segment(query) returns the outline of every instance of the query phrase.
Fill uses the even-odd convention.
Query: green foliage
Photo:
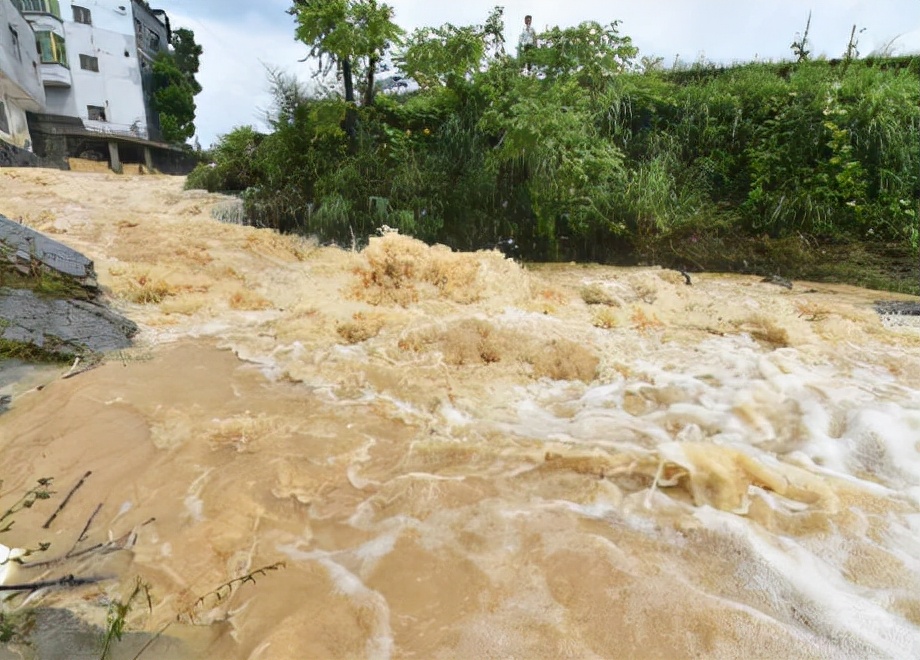
[[[172,42],[176,67],[182,72],[189,83],[195,96],[203,90],[195,77],[199,71],[200,63],[200,58],[203,53],[203,48],[195,42],[194,31],[184,28],[179,28],[172,32]]]
[[[503,8],[496,6],[483,25],[467,26],[455,26],[449,23],[437,28],[419,28],[406,41],[405,46],[395,59],[397,66],[409,75],[424,88],[443,86],[454,88],[461,87],[472,83],[474,75],[488,68],[490,59],[494,60],[504,54],[503,30]]]
[[[379,4],[374,0],[301,0],[295,2],[290,11],[297,22],[296,37],[311,48],[311,56],[333,61],[378,58],[402,35],[402,29],[392,22],[393,10],[387,4]]]
[[[122,640],[126,624],[126,619],[133,607],[135,602],[143,596],[148,606],[148,611],[152,612],[152,599],[150,593],[150,585],[138,577],[130,594],[124,600],[114,600],[109,605],[106,620],[106,628],[102,641],[102,649],[100,655],[100,660],[106,660],[109,656],[114,644]]]
[[[226,191],[243,191],[258,184],[261,180],[256,161],[257,148],[265,136],[257,132],[249,125],[233,129],[230,133],[220,136],[217,145],[213,147],[211,154],[213,161],[206,163],[200,163],[189,175],[186,181],[186,188],[202,188],[211,192]]]
[[[399,43],[404,31],[392,21],[393,9],[374,0],[296,0],[289,11],[295,18],[297,24],[295,32],[296,38],[310,48],[310,56],[317,59],[322,70],[327,73],[336,65],[343,79],[346,102],[354,102],[354,74],[357,73],[368,82],[365,89],[365,105],[371,105],[374,92],[373,79],[377,64],[393,44]]]
[[[41,478],[37,480],[36,485],[30,488],[11,505],[7,506],[5,511],[0,515],[0,533],[4,533],[11,530],[15,522],[14,516],[21,511],[32,508],[36,502],[49,499],[55,492],[49,489],[53,483],[53,478]],[[43,547],[42,550],[48,549]]]
[[[638,51],[631,43],[631,38],[620,35],[617,21],[605,26],[593,21],[586,21],[576,27],[568,28],[554,27],[539,35],[539,44],[530,59],[550,79],[562,78],[573,79],[586,88],[596,91],[601,89],[615,76],[631,69]]]
[[[22,342],[0,338],[0,361],[10,359],[14,359],[29,362],[36,362],[57,363],[64,364],[72,361],[74,357],[72,354],[56,352],[47,348],[41,348],[32,343],[26,342]],[[50,343],[46,339],[46,346]]]
[[[187,183],[215,190],[239,190],[250,222],[346,245],[359,244],[384,224],[427,240],[465,249],[486,247],[511,236],[530,258],[613,259],[617,250],[658,250],[669,241],[677,241],[670,254],[689,263],[713,263],[720,250],[739,249],[753,263],[788,266],[788,260],[747,254],[744,240],[784,247],[763,253],[793,255],[786,245],[808,235],[833,240],[868,238],[920,245],[917,200],[920,196],[920,85],[917,62],[849,60],[846,64],[807,60],[807,33],[797,41],[799,62],[749,64],[720,69],[704,62],[668,71],[654,58],[642,57],[616,22],[545,30],[529,57],[530,71],[504,53],[502,11],[498,7],[481,24],[417,29],[399,49],[400,32],[389,7],[369,0],[302,0],[292,6],[298,37],[326,67],[336,67],[346,85],[346,100],[317,96],[291,76],[269,71],[275,102],[269,118],[271,133],[263,136],[246,127],[224,136],[213,154],[213,165],[198,167]],[[415,92],[378,94],[359,105],[347,91],[356,79],[368,92],[378,60],[393,46],[400,71],[421,87]],[[687,240],[700,250],[679,248]]]
[[[200,87],[196,90],[197,83],[193,86],[194,77],[191,78],[177,66],[176,57],[168,53],[160,52],[153,63],[153,76],[154,84],[153,107],[159,114],[161,134],[164,141],[171,143],[183,143],[195,134],[195,127],[194,123],[196,107],[193,99]]]
[[[751,132],[746,151],[746,165],[751,174],[749,193],[743,206],[754,227],[777,235],[796,230],[831,236],[859,236],[871,229],[876,236],[893,238],[904,233],[904,224],[913,221],[914,209],[908,200],[914,199],[918,188],[917,167],[920,151],[920,111],[905,100],[917,92],[917,81],[903,72],[889,71],[854,63],[841,74],[825,63],[818,62],[797,68],[782,83],[781,88],[764,100],[758,124]]]
[[[485,53],[485,46],[481,31],[474,26],[457,27],[448,23],[438,28],[423,28],[415,31],[407,41],[405,49],[396,61],[401,70],[407,71],[424,88],[439,86],[447,86],[454,87],[466,83],[468,77],[478,70]]]

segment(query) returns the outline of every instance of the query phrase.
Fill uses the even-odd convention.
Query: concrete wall
[[[77,110],[74,96],[70,88],[56,87],[50,87],[45,89],[46,95],[46,107],[45,112],[54,114],[77,117]]]
[[[72,92],[76,115],[83,119],[87,129],[126,134],[146,138],[148,134],[140,67],[132,28],[126,32],[110,30],[78,23],[68,22],[65,27],[73,80]],[[105,108],[105,121],[89,119],[88,105]],[[98,72],[82,68],[80,55],[97,58]],[[121,24],[131,26],[130,16]],[[105,16],[107,12],[99,11],[100,16]]]
[[[132,0],[136,43],[139,50],[139,59],[141,70],[143,91],[147,121],[150,132],[150,139],[159,140],[161,136],[158,112],[153,109],[153,82],[152,63],[158,52],[167,51],[171,35],[165,22],[168,18],[159,15],[136,0]]]
[[[0,139],[17,147],[30,150],[32,142],[26,117],[26,111],[18,105],[15,99],[0,92],[0,101],[3,106],[0,111],[6,113],[5,122],[0,121]]]
[[[144,51],[150,43],[150,33],[158,33],[163,49],[167,47],[167,29],[149,11],[129,0],[73,0],[61,7],[73,86],[66,93],[49,88],[48,112],[80,117],[89,130],[151,138],[150,125],[156,126],[156,115],[151,112],[149,94],[142,72],[149,72],[150,58]],[[74,7],[86,9],[90,14],[90,24],[75,22]],[[98,72],[82,68],[80,55],[97,58]],[[104,108],[105,121],[90,119],[89,106]]]
[[[74,21],[73,6],[81,7],[90,11],[92,27],[99,29],[126,34],[133,34],[134,32],[130,0],[73,0],[69,2],[62,0],[61,9],[64,21],[70,23]]]
[[[25,112],[41,110],[46,100],[39,73],[39,58],[32,29],[29,24],[9,0],[0,0],[0,99],[3,115],[0,119],[0,140],[28,150],[32,147]],[[18,43],[14,43],[13,30],[15,30]]]

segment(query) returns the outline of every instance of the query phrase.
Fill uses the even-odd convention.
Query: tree
[[[153,78],[154,84],[153,107],[159,113],[160,125],[163,140],[172,143],[183,143],[195,134],[195,127],[194,123],[196,107],[194,102],[195,90],[185,73],[177,66],[175,56],[161,51],[153,62]]]
[[[195,77],[199,70],[200,58],[203,53],[203,48],[195,42],[194,31],[184,28],[179,28],[172,33],[172,43],[176,66],[185,76],[194,91],[195,96],[203,89]]]
[[[194,34],[191,30],[180,28],[172,33],[171,52],[159,52],[153,64],[153,107],[159,114],[161,136],[164,141],[172,143],[183,143],[195,134],[194,122],[196,109],[193,97],[203,90],[195,77],[198,72],[203,48],[195,42]]]
[[[372,106],[375,92],[374,78],[379,62],[393,44],[399,43],[404,31],[392,21],[393,9],[385,4],[380,4],[375,0],[295,0],[294,4],[288,11],[297,20],[296,38],[311,48],[308,56],[318,58],[322,73],[328,73],[334,65],[343,81],[346,103],[355,104],[355,79],[358,74],[363,80],[363,105]],[[349,127],[349,134],[353,133],[354,128],[353,121]]]
[[[504,54],[503,23],[503,8],[495,7],[484,25],[458,27],[448,23],[438,28],[423,28],[416,30],[406,42],[406,46],[396,59],[399,68],[423,87],[445,86],[451,89],[470,80],[474,74],[488,68],[490,61]]]

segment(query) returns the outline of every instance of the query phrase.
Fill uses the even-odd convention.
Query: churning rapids
[[[138,602],[128,616],[128,629],[155,632],[173,621],[144,654],[158,658],[309,658],[920,657],[920,332],[881,322],[872,303],[892,296],[848,287],[797,283],[791,291],[750,277],[701,274],[688,287],[679,273],[658,269],[563,265],[523,268],[495,252],[455,253],[391,233],[376,238],[361,252],[316,246],[302,239],[212,219],[228,199],[183,188],[180,178],[0,169],[0,210],[90,256],[115,308],[141,325],[137,346],[74,378],[40,372],[14,386],[13,408],[0,418],[0,469],[6,501],[49,475],[59,495],[22,513],[2,543],[25,548],[50,540],[52,558],[70,549],[99,505],[79,548],[113,540],[108,549],[41,568],[18,568],[7,580],[51,579],[69,574],[110,578],[96,584],[45,594],[40,605],[66,608],[91,624],[104,626],[108,602],[127,596],[137,575],[149,584],[153,606]],[[209,593],[220,585],[281,561],[284,565],[218,599]],[[91,471],[48,531],[40,526],[68,490]]]

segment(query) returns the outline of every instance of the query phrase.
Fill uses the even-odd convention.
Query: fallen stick
[[[55,580],[47,580],[28,583],[5,585],[0,585],[0,591],[32,591],[44,588],[55,587],[73,587],[96,583],[109,578],[98,577],[86,578],[78,578],[71,574]]]
[[[87,471],[80,480],[69,492],[62,502],[55,511],[43,525],[42,528],[48,529],[55,519],[68,503],[76,491],[84,484],[86,480],[92,473],[91,471]]]

